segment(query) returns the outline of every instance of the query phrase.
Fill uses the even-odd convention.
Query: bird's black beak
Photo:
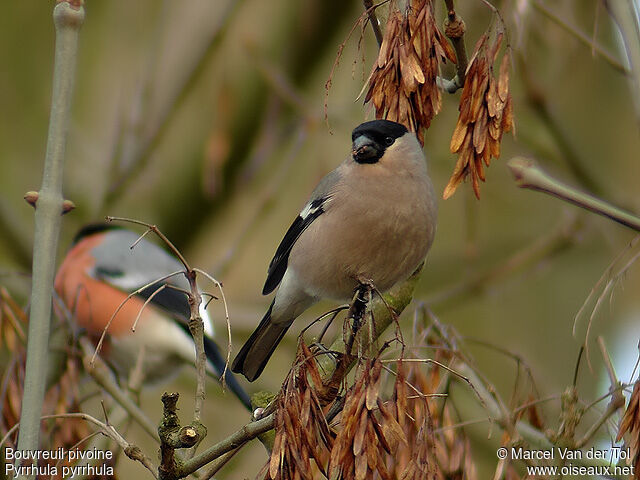
[[[353,141],[352,148],[352,155],[354,160],[359,163],[374,163],[379,160],[381,153],[379,147],[375,142],[365,135],[360,135]]]

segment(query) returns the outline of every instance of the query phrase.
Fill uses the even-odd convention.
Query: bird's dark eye
[[[389,146],[393,144],[395,139],[389,136],[387,137],[386,137],[384,141],[385,141],[386,146]]]

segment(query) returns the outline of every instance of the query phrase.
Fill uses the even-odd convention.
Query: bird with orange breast
[[[151,384],[173,377],[185,363],[195,364],[195,346],[188,328],[190,309],[185,291],[189,291],[189,285],[183,274],[184,268],[180,262],[157,245],[140,237],[137,233],[118,227],[102,224],[85,226],[76,236],[56,275],[54,289],[68,310],[75,324],[96,341],[106,331],[106,341],[99,353],[118,375],[128,379],[134,368],[141,369],[144,383]],[[207,372],[219,380],[225,367],[225,361],[213,338],[213,328],[205,308],[201,306],[200,312],[204,325],[204,347],[207,358]],[[227,371],[224,381],[239,400],[250,410],[249,396],[231,372]],[[129,293],[141,290],[125,302]]]

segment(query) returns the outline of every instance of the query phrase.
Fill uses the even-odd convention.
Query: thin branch
[[[225,380],[232,351],[232,346],[230,318],[228,306],[222,283],[206,272],[198,268],[194,268],[194,270],[207,278],[219,289],[225,313],[225,322],[227,329],[228,340],[227,349],[227,355],[224,369],[220,376],[220,381],[223,386],[226,386]]]
[[[201,474],[200,480],[208,480],[214,477],[214,475],[230,461],[241,449],[241,447],[239,447],[226,453],[214,460],[208,464],[208,468]]]
[[[126,303],[146,289],[156,284],[179,274],[185,273],[181,271],[176,271],[152,281],[146,284],[129,294],[118,306],[109,319],[103,330],[96,346],[93,358],[91,361],[92,364],[97,355],[99,354],[109,329],[114,319],[125,305]],[[135,331],[135,324],[137,324],[138,318],[148,303],[146,301],[141,308],[135,320],[134,325],[132,325],[132,331]]]
[[[596,339],[601,352],[605,366],[607,372],[609,377],[610,383],[610,389],[612,392],[617,390],[620,385],[620,383],[618,379],[610,357],[604,343],[604,339],[600,336]],[[624,398],[622,403],[624,406]]]
[[[628,213],[610,204],[588,194],[579,191],[550,176],[539,167],[537,163],[533,160],[522,157],[515,157],[508,161],[507,165],[514,176],[518,186],[550,194],[568,202],[611,219],[636,231],[640,231],[640,217]]]
[[[519,419],[513,424],[511,415],[508,411],[506,417],[498,402],[498,397],[487,389],[484,384],[469,365],[462,361],[458,361],[451,367],[469,379],[476,387],[486,405],[491,418],[504,429],[510,432],[509,425],[514,425],[513,434],[511,438],[512,442],[516,442],[520,438],[526,441],[532,449],[539,450],[554,450],[555,444],[551,443],[545,434],[531,425]],[[587,459],[586,457],[573,459],[576,465],[588,466],[610,466],[609,459]]]
[[[572,334],[576,336],[578,324],[584,315],[588,307],[592,305],[583,342],[589,368],[592,369],[589,346],[589,341],[591,329],[597,313],[600,309],[600,307],[615,285],[616,281],[625,274],[628,269],[640,258],[640,236],[636,236],[631,241],[628,246],[619,253],[609,265],[591,290],[587,298],[576,314],[574,320]]]
[[[190,303],[192,309],[191,316],[189,323],[189,330],[192,335],[195,346],[196,360],[196,387],[194,407],[193,420],[193,425],[201,425],[202,412],[206,395],[205,385],[206,371],[206,356],[204,348],[204,323],[198,312],[194,316],[193,309],[195,304],[196,313],[199,311],[200,298],[198,294],[198,303],[194,304]]]
[[[624,408],[625,400],[621,390],[621,385],[617,377],[609,355],[606,349],[603,338],[599,336],[597,340],[610,381],[610,389],[611,399],[603,413],[597,421],[592,424],[588,430],[576,444],[576,448],[581,448],[589,442],[595,435],[598,431],[619,409]]]
[[[39,446],[40,423],[46,381],[52,297],[57,248],[64,202],[62,190],[65,149],[69,125],[71,102],[73,96],[78,44],[78,34],[84,20],[84,10],[81,3],[73,6],[68,2],[57,3],[53,11],[53,17],[56,33],[54,69],[51,107],[47,145],[41,188],[37,195],[34,233],[31,306],[28,334],[27,355],[20,421],[21,425],[18,442],[18,449],[34,451]]]
[[[475,391],[474,386],[470,382],[468,378],[458,372],[454,370],[450,367],[436,360],[427,358],[404,358],[400,359],[399,358],[395,359],[386,359],[381,361],[381,363],[397,362],[400,361],[407,363],[412,363],[433,364],[455,376],[466,383],[467,383],[470,388]],[[410,383],[405,381],[408,385],[412,387],[416,392],[421,393],[414,387]],[[436,396],[444,396],[439,394]],[[480,395],[477,397],[481,399]]]
[[[415,395],[406,396],[407,399],[413,399],[418,398],[422,399],[439,397],[444,398],[448,397],[448,393],[424,393],[405,378],[402,382],[415,392]],[[393,376],[397,377],[397,372],[384,364],[388,363],[407,362],[407,359],[401,358],[394,359],[386,359],[380,361],[384,370]],[[409,362],[422,363],[429,363],[429,359],[408,359]],[[449,371],[448,367],[444,368]]]
[[[239,430],[195,457],[184,462],[179,472],[179,477],[184,477],[194,472],[211,461],[219,458],[226,453],[236,449],[249,441],[274,428],[275,422],[275,415],[273,413],[261,419],[247,424]]]
[[[80,445],[81,445],[97,436],[102,434],[102,431],[96,431],[89,434],[85,437],[81,439],[77,442],[67,449],[67,451],[79,450]],[[64,456],[58,460],[55,464],[56,468],[60,468],[60,466],[64,460]],[[104,436],[108,441],[110,437]]]
[[[328,77],[325,83],[324,108],[324,117],[327,128],[331,132],[328,115],[328,109],[329,93],[331,89],[334,75],[342,57],[342,54],[347,43],[355,31],[357,27],[362,25],[368,17],[367,12],[363,12],[358,18],[352,26],[345,39],[339,46],[337,53]],[[390,0],[384,0],[379,4],[374,6],[374,8],[388,2]]]
[[[187,271],[192,270],[185,258],[175,246],[159,229],[156,225],[134,219],[124,217],[106,216],[105,218],[107,222],[118,221],[132,223],[146,227],[148,231],[151,231],[155,234],[166,244],[169,249],[183,265]],[[148,232],[141,234],[141,238],[145,236]],[[137,241],[130,247],[131,249],[136,245]]]
[[[196,270],[192,269],[186,259],[170,240],[164,235],[156,225],[130,218],[107,216],[107,221],[122,221],[144,226],[148,230],[156,234],[167,246],[183,265],[185,269],[184,274],[190,286],[190,291],[187,295],[190,312],[189,329],[194,341],[196,359],[195,363],[196,371],[196,389],[193,421],[192,425],[202,433],[205,432],[201,423],[201,414],[205,401],[206,356],[204,348],[204,325],[199,311],[202,300],[197,284],[196,276],[197,274]]]
[[[158,442],[160,441],[156,426],[151,422],[140,408],[131,398],[122,391],[114,380],[109,369],[100,357],[93,358],[93,347],[87,338],[80,339],[80,344],[83,351],[83,362],[85,369],[95,382],[109,394],[142,428],[147,433]]]
[[[137,325],[142,314],[147,305],[152,302],[153,298],[167,287],[167,285],[163,284],[150,295],[145,301],[142,306],[139,310],[137,315],[131,328],[132,332],[135,332]]]
[[[457,89],[462,88],[464,84],[468,61],[464,39],[464,35],[466,31],[466,26],[464,21],[456,13],[453,0],[444,0],[447,11],[447,18],[444,24],[445,30],[445,34],[451,42],[455,50],[457,62],[456,65],[456,76],[450,82],[454,84]],[[445,86],[447,93],[455,93],[448,88],[451,88]]]
[[[108,421],[102,422],[96,418],[85,413],[73,412],[72,413],[44,415],[39,418],[40,421],[50,419],[65,419],[74,418],[84,420],[95,425],[99,428],[99,432],[115,441],[123,450],[128,457],[139,462],[150,471],[154,478],[158,478],[157,469],[151,460],[144,454],[140,448],[133,444],[128,442]],[[19,424],[14,425],[0,442],[1,446],[11,434],[18,428]]]
[[[613,392],[609,391],[593,400],[589,403],[585,403],[583,410],[585,413],[592,409],[595,409],[596,405],[611,396]],[[632,384],[624,384],[620,383],[616,389],[624,392],[631,387]],[[630,389],[627,393],[631,393]]]
[[[363,0],[363,4],[366,11],[369,22],[373,31],[379,48],[381,47],[383,40],[383,35],[381,31],[379,23],[375,10],[378,5],[374,5],[372,0]]]
[[[566,438],[560,437],[553,441],[549,440],[548,435],[554,436],[554,432],[546,433],[521,420],[521,415],[517,415],[522,410],[542,401],[547,401],[551,398],[536,400],[512,410],[507,408],[496,389],[464,355],[461,351],[454,347],[455,339],[448,336],[447,331],[442,329],[440,322],[429,311],[431,324],[435,327],[432,332],[442,339],[456,353],[450,367],[465,378],[464,385],[467,380],[473,384],[477,393],[482,400],[482,406],[489,416],[490,421],[494,421],[509,434],[509,438],[512,445],[517,445],[524,440],[527,449],[544,450],[551,450],[561,445],[565,446],[570,445],[574,449],[581,448],[572,443],[560,443],[567,441],[571,442],[573,438]],[[595,466],[608,465],[608,459],[598,459],[582,458],[576,460],[576,464],[587,466]],[[597,423],[601,425],[610,417],[608,416]],[[618,383],[615,390],[621,393],[621,387]],[[460,382],[460,377],[453,377],[455,381]],[[624,398],[620,404],[624,405]]]

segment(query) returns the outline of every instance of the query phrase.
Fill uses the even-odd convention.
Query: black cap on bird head
[[[361,124],[352,131],[352,155],[354,160],[359,163],[376,163],[383,156],[386,149],[394,143],[396,139],[403,136],[408,131],[406,127],[399,123],[387,120],[374,120]]]

